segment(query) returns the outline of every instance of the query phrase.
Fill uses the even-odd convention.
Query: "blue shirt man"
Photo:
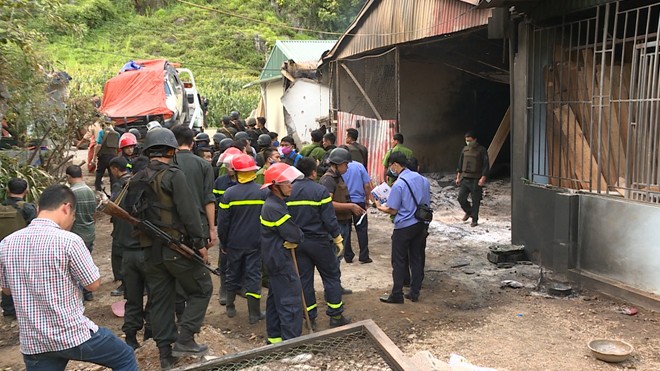
[[[407,169],[408,161],[404,154],[399,152],[393,152],[388,159],[388,169],[398,178],[393,185],[386,205],[382,205],[376,200],[377,209],[394,217],[394,230],[391,238],[392,242],[393,287],[391,293],[380,298],[382,302],[399,304],[404,302],[404,297],[414,302],[418,302],[424,273],[426,239],[428,235],[428,225],[423,221],[417,219],[414,214],[417,208],[416,199],[417,203],[430,205],[430,186],[428,180],[419,174]],[[410,275],[410,291],[405,296],[403,292],[403,285],[409,271]]]
[[[348,163],[347,171],[342,176],[349,192],[350,201],[355,204],[366,210],[366,204],[371,194],[371,180],[364,165],[357,161],[353,161]],[[368,226],[367,213],[361,216],[353,215],[352,222],[355,228],[359,246],[359,261],[364,264],[374,261],[369,257],[368,240]],[[346,237],[345,245],[344,258],[347,263],[352,263],[355,255],[351,245],[350,232]]]

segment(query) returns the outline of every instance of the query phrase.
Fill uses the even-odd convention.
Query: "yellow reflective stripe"
[[[267,339],[270,344],[275,344],[281,342],[282,342],[282,338],[280,337],[276,337],[274,338],[269,338]]]
[[[294,201],[290,201],[285,204],[288,206],[320,206],[324,204],[332,202],[332,197],[328,197],[320,201],[302,200]]]
[[[341,303],[335,304],[327,303],[327,306],[331,308],[332,309],[339,309],[343,304],[343,302],[339,302]]]
[[[225,191],[223,190],[217,189],[213,189],[213,193],[216,194],[221,195],[225,193]]]
[[[245,296],[250,296],[257,299],[261,299],[261,295],[259,294],[254,293],[246,292]]]
[[[125,166],[130,169],[134,167],[129,163]]]
[[[219,204],[220,208],[227,209],[233,206],[247,206],[258,205],[262,205],[266,202],[263,200],[240,200],[238,201],[232,201],[227,204],[221,203]]]
[[[290,218],[291,218],[291,214],[287,214],[283,216],[283,217],[276,221],[272,222],[264,219],[260,215],[260,218],[261,224],[267,227],[278,227],[280,226]]]
[[[312,305],[307,307],[307,310],[308,312],[316,308],[317,308],[317,303],[316,303]]]

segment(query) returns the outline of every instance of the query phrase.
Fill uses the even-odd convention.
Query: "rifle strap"
[[[115,204],[119,206],[121,203],[128,190],[130,181],[129,183],[128,180],[118,195],[114,202],[115,202]]]

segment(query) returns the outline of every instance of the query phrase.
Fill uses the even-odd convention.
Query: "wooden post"
[[[489,165],[491,168],[502,147],[505,141],[509,134],[511,126],[510,115],[510,106],[505,113],[503,118],[499,126],[495,135],[488,148]]]

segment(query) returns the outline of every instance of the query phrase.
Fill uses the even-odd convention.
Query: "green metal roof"
[[[332,49],[337,40],[278,40],[275,45],[264,67],[260,76],[259,81],[267,80],[277,77],[281,77],[280,70],[283,62],[290,60],[300,63],[320,60],[323,52]]]

